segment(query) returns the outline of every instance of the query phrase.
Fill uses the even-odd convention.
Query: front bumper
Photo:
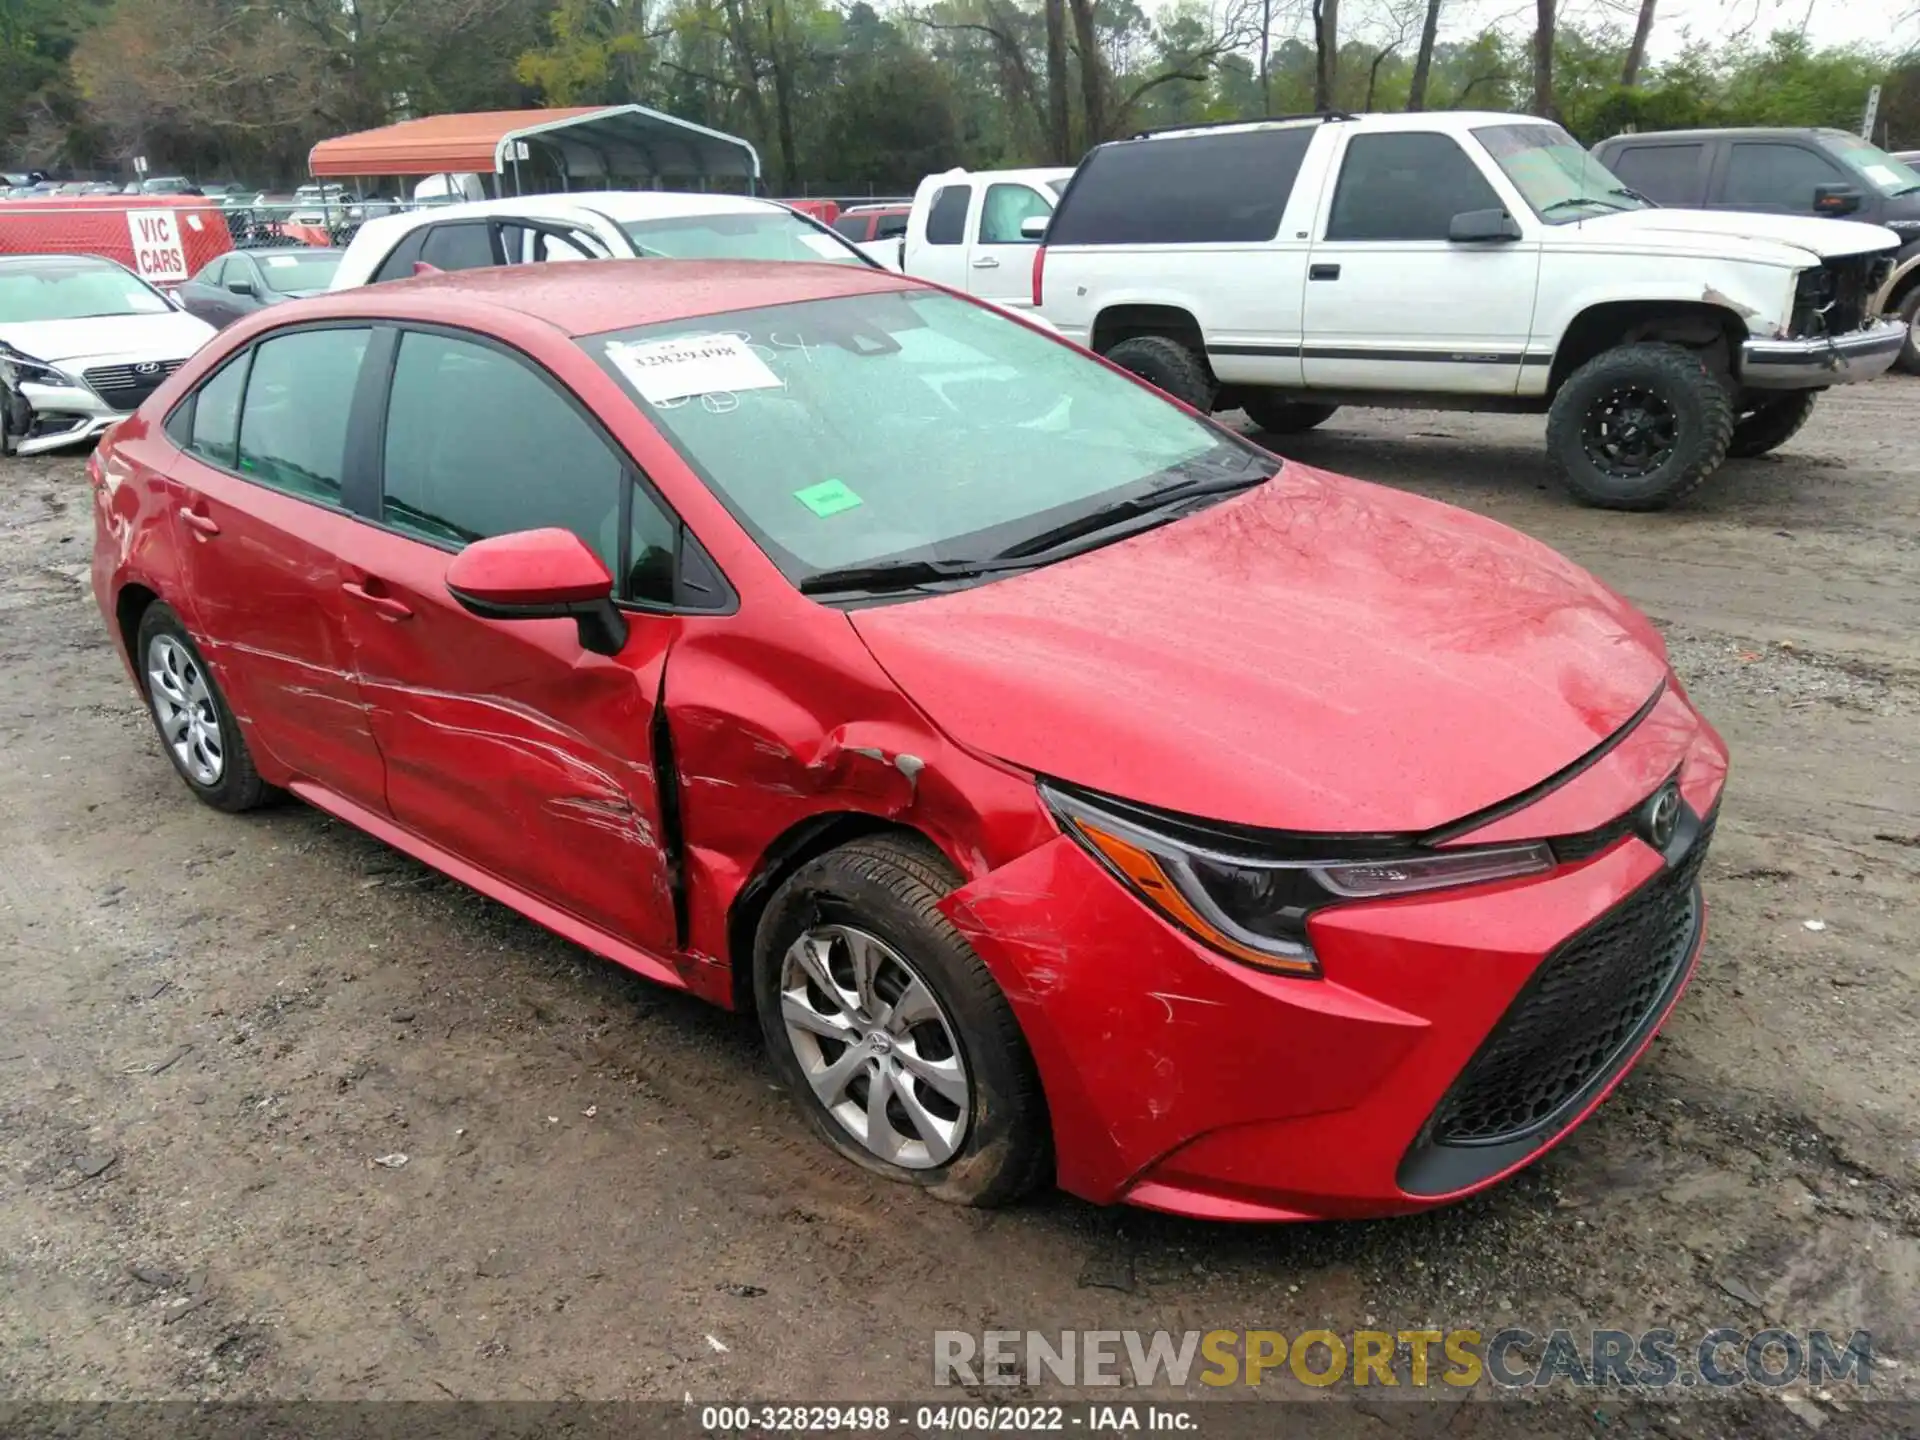
[[[950,896],[943,906],[1011,998],[1040,1070],[1053,1125],[1059,1185],[1098,1204],[1120,1201],[1201,1218],[1255,1220],[1355,1218],[1415,1211],[1462,1198],[1540,1157],[1592,1112],[1643,1053],[1691,977],[1705,932],[1695,877],[1706,843],[1696,835],[1664,856],[1622,831],[1602,848],[1540,877],[1323,910],[1309,925],[1325,978],[1302,981],[1239,965],[1190,940],[1125,891],[1073,841],[1063,836]],[[1686,745],[1681,787],[1695,822],[1718,802],[1726,752],[1703,722]],[[1616,940],[1635,917],[1648,919],[1624,949]],[[1565,1069],[1569,1055],[1586,1057],[1578,1073]]]
[[[115,409],[92,390],[83,386],[61,386],[24,382],[18,389],[32,411],[31,429],[14,439],[16,454],[30,456],[75,445],[95,438],[131,412]]]
[[[1765,389],[1806,389],[1870,380],[1887,371],[1898,357],[1907,338],[1908,326],[1898,319],[1881,321],[1851,334],[1800,339],[1749,339],[1742,346],[1741,379],[1746,386]]]

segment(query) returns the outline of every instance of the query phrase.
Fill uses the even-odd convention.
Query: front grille
[[[1668,993],[1689,956],[1698,928],[1700,900],[1697,882],[1714,826],[1710,815],[1684,861],[1651,880],[1580,933],[1556,948],[1541,964],[1441,1104],[1428,1131],[1433,1144],[1456,1146],[1501,1145],[1547,1129],[1563,1119],[1567,1109],[1613,1070]]]
[[[118,410],[131,411],[138,407],[166,378],[179,368],[181,360],[159,362],[154,372],[142,374],[137,366],[128,364],[96,367],[86,370],[83,377],[88,385],[108,404]]]

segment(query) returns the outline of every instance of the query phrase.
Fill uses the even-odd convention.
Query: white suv
[[[1655,208],[1609,173],[1557,125],[1522,115],[1455,112],[1315,117],[1155,132],[1090,151],[1051,218],[1032,275],[1034,301],[1061,331],[1200,410],[1240,408],[1268,431],[1303,431],[1347,404],[1546,412],[1548,447],[1578,500],[1619,509],[1658,509],[1693,489],[1729,455],[1762,454],[1800,428],[1820,388],[1880,375],[1898,356],[1906,326],[1873,315],[1870,300],[1890,267],[1899,239],[1884,228],[1822,219]]]

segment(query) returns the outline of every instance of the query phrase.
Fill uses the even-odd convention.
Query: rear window
[[[1118,142],[1095,149],[1083,164],[1049,227],[1048,245],[1103,244],[1171,244],[1273,240],[1316,126]]]

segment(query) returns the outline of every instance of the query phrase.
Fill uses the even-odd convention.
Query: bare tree
[[[1656,0],[1641,0],[1635,30],[1625,59],[1621,84],[1627,87],[1636,86],[1644,62],[1649,38],[1655,16]]]
[[[1338,21],[1338,0],[1310,0],[1316,55],[1314,95],[1314,109],[1324,111],[1334,109],[1334,96],[1337,77]]]
[[[1553,70],[1556,0],[1536,0],[1537,23],[1533,41],[1533,80],[1532,113],[1545,118],[1556,118],[1553,94]]]
[[[1425,106],[1432,60],[1435,47],[1442,0],[1426,0],[1423,25],[1410,83],[1407,109],[1411,112],[1424,110]],[[1645,0],[1649,7],[1653,0]]]

